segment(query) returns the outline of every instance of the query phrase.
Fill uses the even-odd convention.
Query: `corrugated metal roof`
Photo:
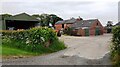
[[[31,21],[39,21],[37,19],[25,13],[20,13],[22,14],[18,14],[6,19],[7,20],[18,20]]]

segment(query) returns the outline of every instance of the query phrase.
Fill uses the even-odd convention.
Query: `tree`
[[[107,33],[111,33],[112,31],[113,22],[112,21],[108,21],[107,24],[106,28],[107,26]]]
[[[51,15],[47,14],[43,14],[39,15],[40,14],[34,14],[36,15],[31,15],[36,18],[40,21],[40,22],[42,26],[49,26],[50,22],[54,28],[54,25],[57,21],[62,20],[63,20],[63,19],[54,14],[49,14]]]
[[[3,19],[8,18],[12,16],[13,15],[7,14],[2,14],[1,17],[2,15],[2,20],[5,20]]]
[[[44,14],[38,15],[40,14],[36,14],[32,15],[34,18],[38,19],[42,26],[48,26],[48,21],[49,23],[48,19],[49,20],[48,16],[50,16],[48,14]]]
[[[49,26],[50,19],[48,14],[41,14],[40,16],[43,26]]]
[[[112,21],[108,21],[107,23],[107,27],[109,27],[113,26],[113,22]]]
[[[76,19],[78,20],[82,20],[84,19],[79,16],[80,17]]]
[[[49,15],[50,19],[50,23],[54,26],[55,23],[60,20],[64,20],[63,19],[54,14],[51,14]]]

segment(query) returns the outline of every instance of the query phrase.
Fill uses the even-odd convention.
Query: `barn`
[[[18,14],[11,17],[7,18],[2,21],[2,24],[3,28],[1,29],[6,30],[12,30],[23,29],[27,29],[37,26],[35,25],[39,25],[39,21],[35,18],[34,18],[31,16],[25,13],[20,13],[22,14]]]
[[[60,21],[56,22],[55,24],[55,28],[56,30],[67,29],[67,28],[72,26],[77,20],[78,19],[72,18],[71,19]]]
[[[114,26],[120,26],[120,22],[119,22]]]
[[[73,28],[72,35],[83,36],[91,36],[98,35],[102,35],[104,31],[104,29],[102,25],[98,19],[91,19],[89,20],[85,20],[77,21],[71,26],[72,30]]]

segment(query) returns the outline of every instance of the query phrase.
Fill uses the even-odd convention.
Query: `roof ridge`
[[[21,14],[17,14],[13,16],[12,16],[9,18],[7,19],[13,19],[20,18],[29,20],[33,20],[37,21],[39,20],[26,13],[19,13]],[[27,18],[20,17],[23,16]]]
[[[17,16],[24,14],[30,16],[30,15],[24,12],[25,13],[20,13],[12,16],[12,17]]]
[[[88,20],[98,20],[98,19],[86,19],[86,20],[83,20],[83,21],[88,21]],[[81,21],[82,21],[82,20]]]

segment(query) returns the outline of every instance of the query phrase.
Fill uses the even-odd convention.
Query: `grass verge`
[[[66,48],[63,42],[62,42],[58,40],[57,40],[52,43],[51,44],[49,47],[45,47],[42,45],[36,45],[38,46],[34,47],[34,50],[31,51],[31,49],[33,49],[33,47],[29,47],[25,46],[27,44],[20,42],[22,41],[17,40],[17,41],[10,39],[10,41],[5,40],[3,41],[2,42],[2,47],[0,44],[0,49],[2,50],[2,54],[1,52],[3,58],[15,58],[13,57],[17,58],[28,57],[34,56],[47,54],[59,51],[60,50],[62,50]],[[22,48],[21,49],[21,45],[23,47],[24,44],[24,48]],[[19,46],[14,46],[14,45],[18,45]],[[33,45],[32,43],[31,45]]]
[[[14,48],[13,48],[6,46],[0,46],[0,50],[2,50],[2,53],[1,52],[0,54],[2,54],[3,59],[4,58],[20,58],[34,56],[39,55],[39,53],[35,53],[22,50]]]

